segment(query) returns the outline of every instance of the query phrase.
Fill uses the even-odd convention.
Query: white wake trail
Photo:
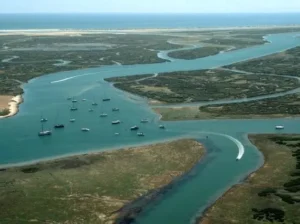
[[[63,82],[69,80],[76,78],[78,78],[84,76],[95,74],[100,73],[98,72],[94,73],[88,73],[80,75],[70,77],[54,81],[50,82],[51,84]]]

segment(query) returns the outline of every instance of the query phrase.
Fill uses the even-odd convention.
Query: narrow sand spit
[[[5,118],[13,116],[16,114],[17,114],[18,110],[18,105],[23,102],[22,96],[20,95],[16,95],[18,96],[13,97],[9,103],[8,104],[9,112],[10,110],[9,114],[8,114],[4,116],[0,116],[0,120],[2,118]]]

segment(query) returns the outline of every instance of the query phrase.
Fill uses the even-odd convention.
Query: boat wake
[[[213,135],[221,136],[226,138],[232,141],[233,142],[234,142],[238,149],[238,154],[236,158],[236,160],[240,160],[243,156],[245,152],[245,149],[242,143],[237,139],[229,135],[224,134],[220,133],[210,132],[200,132],[203,133]]]
[[[238,151],[238,155],[236,159],[239,160],[243,157],[245,150],[244,146],[243,145],[238,139],[234,138],[231,136],[224,134],[220,134],[220,133],[217,135],[223,136],[229,139],[235,143],[238,148],[239,152]],[[215,134],[217,134],[216,132]]]
[[[95,74],[99,73],[98,72],[96,73],[87,73],[79,75],[73,76],[66,78],[54,81],[49,82],[51,83],[51,84],[63,82],[73,79],[78,78],[84,76]]]
[[[187,133],[189,132],[185,133],[188,135],[192,134],[193,137],[195,133],[196,134],[206,134],[220,136],[224,137],[230,140],[231,141],[237,146],[238,150],[238,154],[236,158],[236,160],[241,160],[244,155],[245,151],[245,148],[243,144],[237,139],[229,135],[215,132],[204,132],[198,131],[200,132],[193,132]]]

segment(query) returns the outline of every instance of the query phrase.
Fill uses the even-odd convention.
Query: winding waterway
[[[164,195],[161,199],[150,204],[140,215],[137,219],[137,223],[147,224],[160,223],[185,224],[192,220],[231,186],[244,178],[248,174],[256,169],[263,161],[261,155],[246,137],[246,133],[271,133],[278,132],[273,128],[279,124],[285,126],[284,133],[300,133],[298,119],[264,119],[242,120],[215,120],[164,122],[166,129],[162,130],[157,127],[160,123],[157,115],[152,111],[144,100],[116,89],[102,79],[107,77],[189,70],[213,68],[278,52],[300,45],[300,38],[295,38],[295,34],[279,34],[266,37],[271,43],[246,49],[242,49],[195,60],[179,60],[158,64],[136,65],[116,65],[97,68],[58,73],[47,75],[31,80],[28,84],[24,84],[24,103],[20,105],[20,111],[16,116],[0,121],[0,163],[4,166],[72,154],[85,153],[91,151],[100,151],[134,145],[147,144],[171,139],[188,137],[198,139],[206,145],[207,153],[204,159],[194,168],[189,177],[182,180]],[[62,130],[55,130],[52,136],[48,138],[39,138],[36,133],[41,129],[39,121],[41,114],[49,119],[44,128],[51,128],[56,123],[66,123],[66,128]],[[78,111],[73,112],[69,110],[71,102],[65,99],[71,95],[78,99]],[[134,125],[139,125],[146,137],[139,137],[128,129]],[[96,100],[99,104],[92,113],[88,111],[93,100]],[[112,98],[110,102],[103,102],[99,99],[99,95]],[[242,156],[237,148],[241,142],[244,147],[245,151]],[[141,118],[148,118],[152,121],[147,124],[140,124]],[[111,125],[111,121],[119,119],[123,122],[119,125]],[[79,130],[83,127],[87,127],[92,130],[86,134]],[[103,112],[107,113],[108,117],[102,118],[98,116]],[[121,108],[119,112],[111,112],[113,107]],[[70,118],[76,118],[76,123],[68,123]],[[239,155],[243,157],[237,162],[235,158]],[[89,100],[81,101],[82,97]],[[114,135],[115,131],[121,135]]]

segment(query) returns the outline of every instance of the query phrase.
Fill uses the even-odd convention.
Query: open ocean
[[[150,28],[184,28],[217,27],[240,26],[288,25],[300,24],[300,13],[279,14],[257,14],[251,13],[253,14],[0,14],[0,30],[17,29],[127,29]]]

